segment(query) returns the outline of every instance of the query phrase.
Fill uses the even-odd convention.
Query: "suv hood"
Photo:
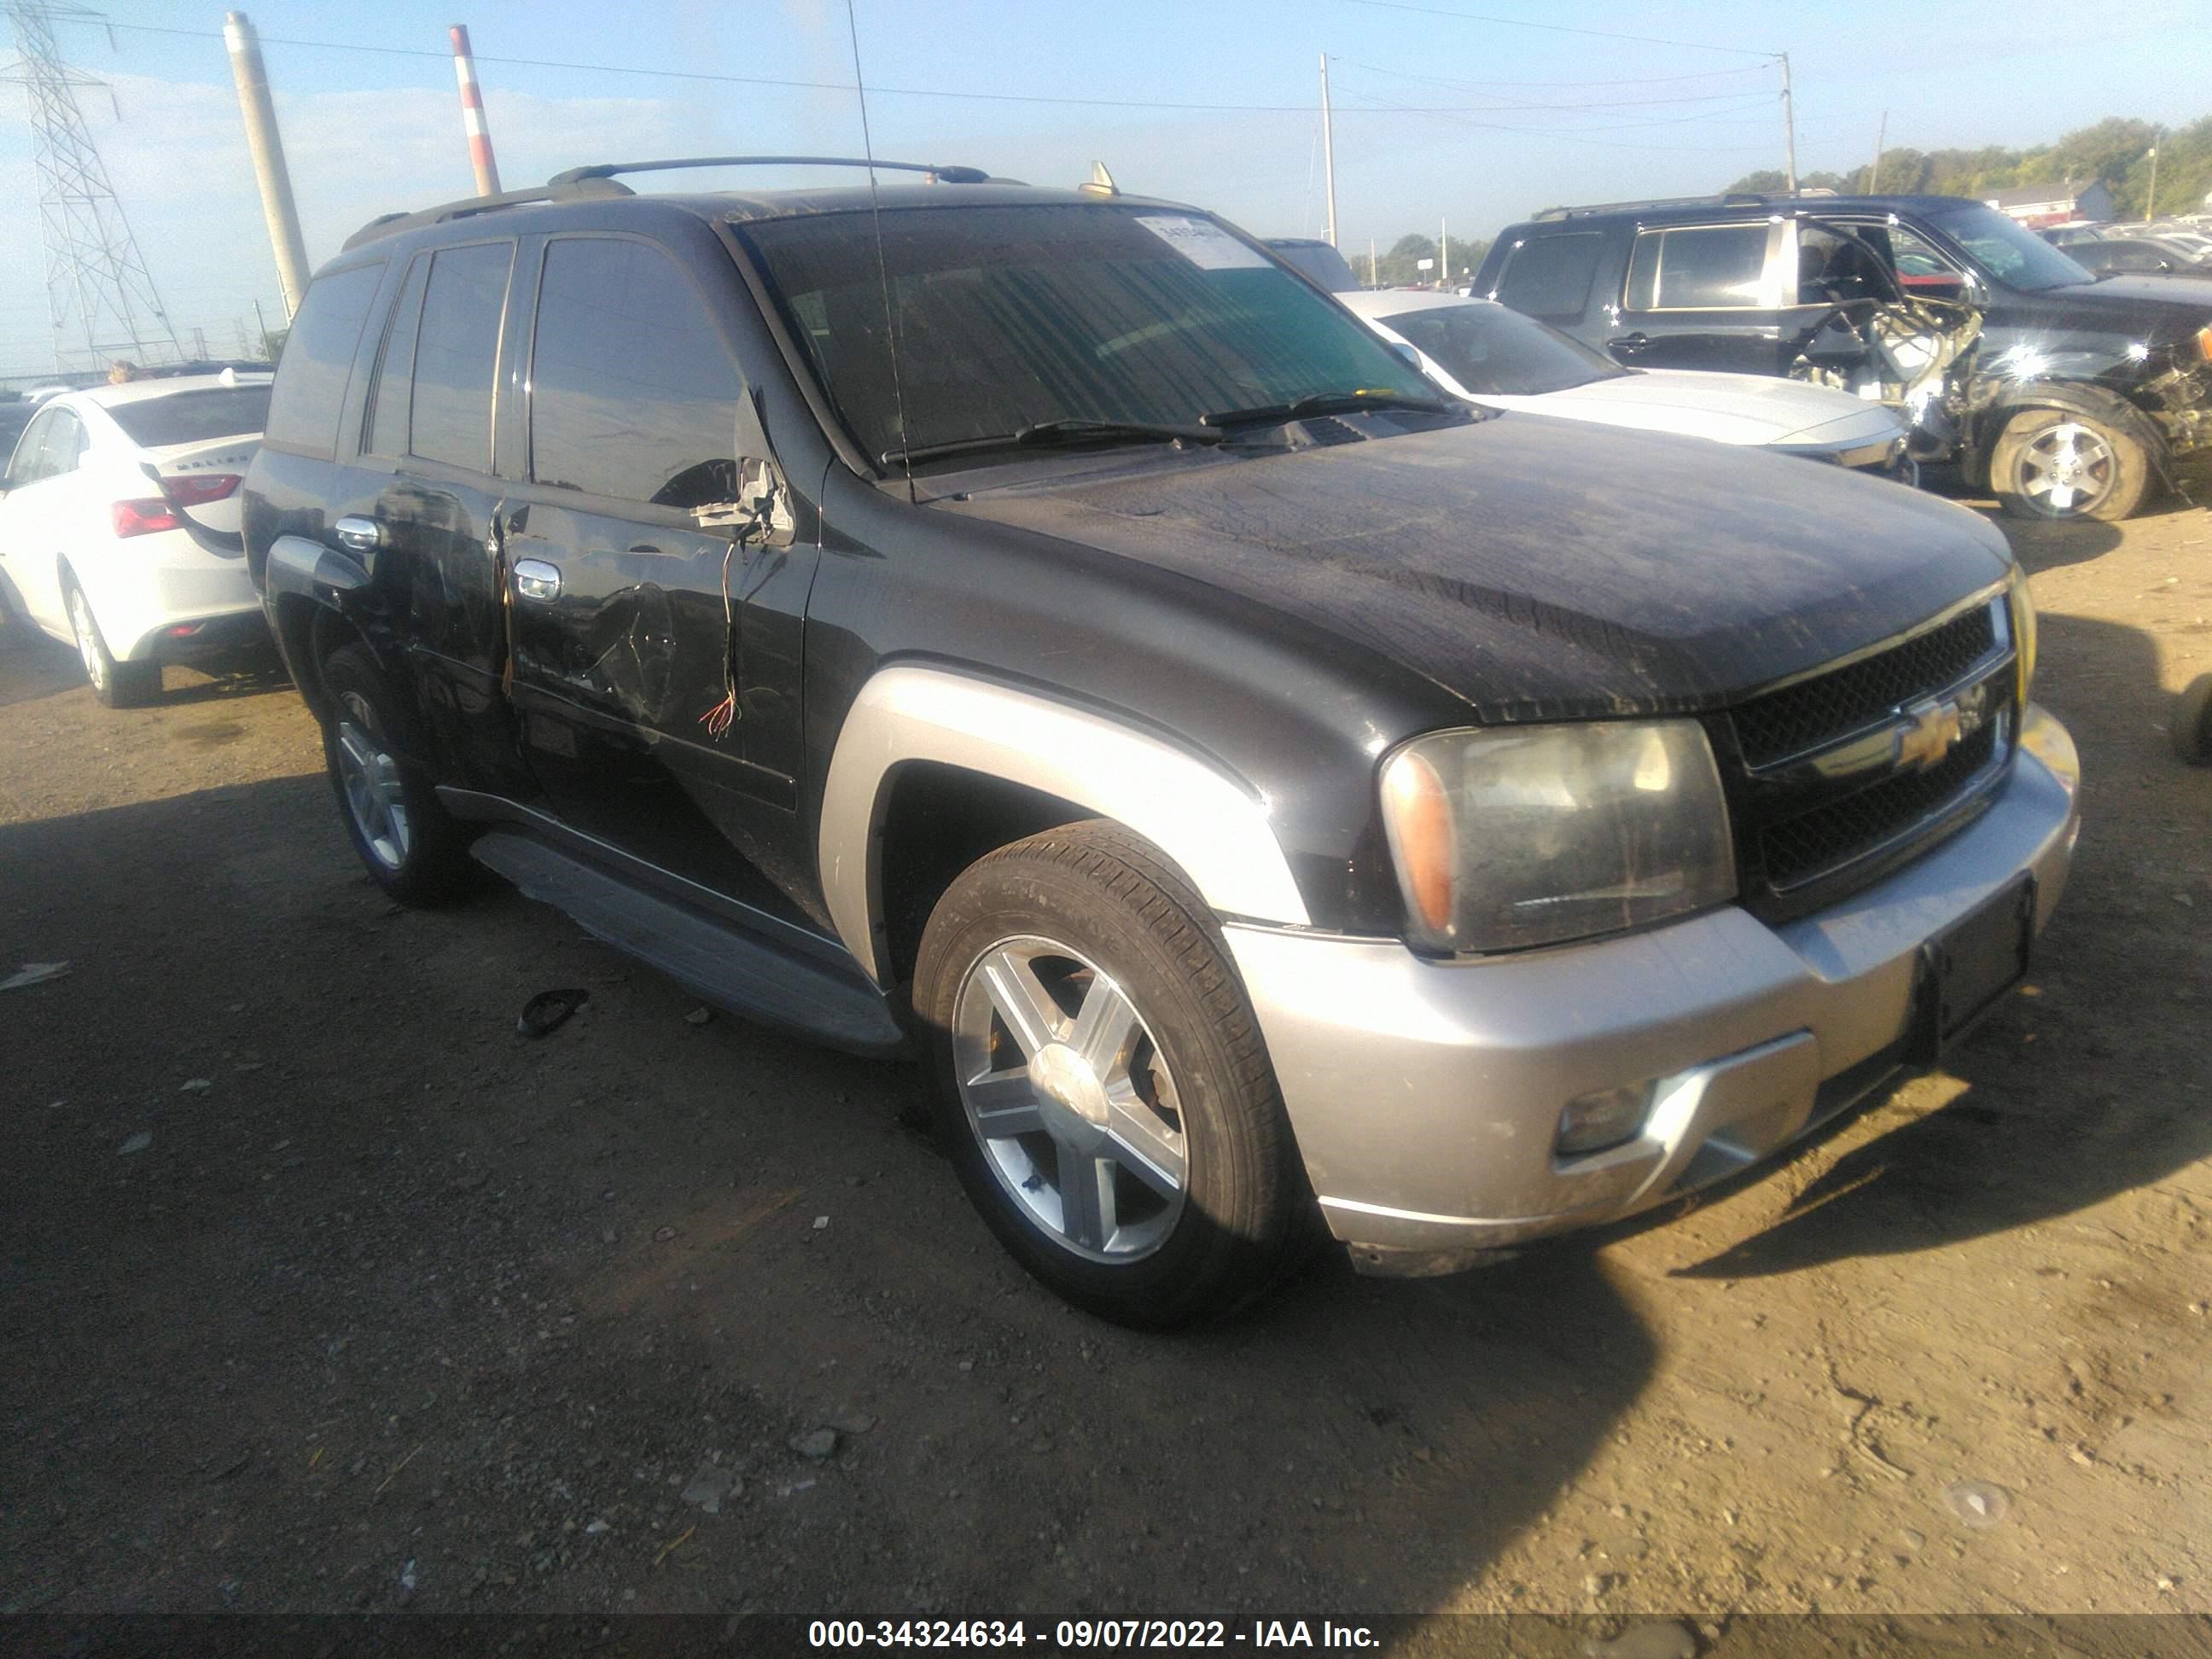
[[[2212,313],[2212,277],[2183,274],[2136,274],[2110,275],[2095,283],[2057,290],[2070,299],[2124,302],[2130,305],[2187,308]]]
[[[2005,575],[2010,558],[2001,534],[1964,508],[1841,469],[1688,439],[1510,414],[1462,428],[1342,442],[1342,422],[1334,445],[1255,457],[1210,451],[1131,473],[1027,483],[940,500],[932,509],[973,516],[1157,566],[1290,616],[1401,663],[1463,699],[1484,721],[1706,711],[1908,629]]]

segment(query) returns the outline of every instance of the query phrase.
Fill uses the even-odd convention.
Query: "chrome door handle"
[[[526,558],[517,561],[513,568],[516,594],[520,599],[536,601],[551,601],[560,594],[562,576],[558,567],[541,560]]]
[[[384,527],[377,520],[360,515],[349,515],[338,519],[332,526],[334,535],[342,546],[356,553],[371,553],[384,546],[386,539]]]

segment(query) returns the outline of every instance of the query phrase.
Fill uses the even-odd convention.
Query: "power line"
[[[1162,110],[1190,112],[1310,113],[1310,104],[1241,103],[1074,97],[895,87],[868,88],[869,95],[1073,107]],[[857,94],[857,88],[847,83],[512,57],[477,52],[477,62],[514,67],[705,83]],[[450,62],[450,53],[433,50],[263,35],[263,45]],[[1364,113],[1424,115],[1480,114],[1494,106],[1423,106],[1380,105],[1365,109]],[[222,40],[221,33],[163,26],[117,22],[103,25],[118,31],[179,38]],[[46,13],[57,22],[81,22],[91,20],[59,11]],[[1379,3],[1379,0],[1352,0],[1355,3]]]
[[[1492,16],[1407,3],[1407,0],[1346,0],[1346,3],[1474,22],[1636,43],[1741,55],[1771,60],[1781,55],[1777,52],[1632,34],[1511,18]]]
[[[1741,88],[1723,92],[1662,98],[1593,100],[1571,103],[1545,103],[1511,99],[1501,99],[1498,107],[1534,110],[1599,110],[1719,101],[1747,96]],[[1352,60],[1339,59],[1355,68],[1394,78],[1431,84],[1453,85],[1471,84],[1420,76]],[[1721,72],[1740,74],[1744,70]]]

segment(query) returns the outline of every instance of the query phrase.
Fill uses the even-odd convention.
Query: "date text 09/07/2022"
[[[1060,1650],[1222,1649],[1230,1647],[1367,1649],[1376,1645],[1380,1638],[1367,1626],[1293,1620],[1256,1620],[1234,1626],[1223,1620],[1140,1620],[1084,1619],[1058,1620],[1050,1626],[1025,1620],[817,1620],[808,1625],[808,1643],[811,1648],[1026,1648],[1030,1643]]]

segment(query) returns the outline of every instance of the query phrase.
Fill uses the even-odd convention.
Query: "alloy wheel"
[[[411,844],[411,826],[398,760],[383,747],[370,707],[360,695],[349,692],[343,696],[337,730],[336,760],[347,806],[361,841],[380,864],[394,872],[404,866]]]
[[[2017,492],[2033,506],[2056,518],[2087,514],[2112,487],[2119,463],[2109,443],[2094,428],[2077,422],[2063,422],[2041,431],[2019,454]]]
[[[952,1048],[957,1087],[967,1121],[998,1183],[1027,1216],[1065,1249],[1089,1260],[1123,1264],[1156,1252],[1171,1234],[1187,1201],[1189,1154],[1176,1083],[1144,1018],[1119,984],[1076,949],[1051,939],[1028,934],[996,942],[971,962],[956,997]]]
[[[99,634],[87,599],[81,588],[73,588],[70,596],[70,615],[80,656],[90,683],[96,690],[106,690],[107,683],[106,670]]]

